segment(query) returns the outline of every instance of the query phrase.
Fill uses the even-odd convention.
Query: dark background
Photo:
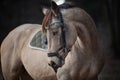
[[[105,79],[110,80],[120,80],[120,77],[118,77],[117,79],[116,75],[120,76],[120,72],[118,72],[118,67],[120,67],[120,30],[120,12],[119,7],[120,9],[120,5],[118,1],[119,0],[68,0],[66,1],[71,1],[77,4],[75,5],[77,6],[84,9],[85,11],[89,13],[95,22],[97,26],[98,36],[99,36],[101,45],[104,51],[105,57],[105,58],[108,62],[107,61],[108,65],[106,66],[112,66],[109,68],[106,67],[105,69],[110,69],[106,71],[104,69],[103,73],[108,74],[106,73],[111,73],[111,76],[113,72],[115,72],[115,76],[109,79],[108,77],[105,77]],[[16,27],[22,24],[27,23],[34,23],[41,24],[42,20],[44,16],[42,12],[41,8],[43,5],[49,7],[50,3],[49,4],[49,0],[0,0],[0,44],[10,31],[14,29]],[[111,71],[111,67],[112,68],[114,67],[112,65],[116,66],[115,68],[116,70]],[[102,77],[101,80],[103,80]]]

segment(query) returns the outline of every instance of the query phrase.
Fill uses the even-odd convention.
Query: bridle
[[[62,40],[62,46],[57,50],[55,51],[57,52],[48,53],[48,57],[52,57],[55,56],[59,57],[58,51],[59,52],[61,50],[66,48],[66,44],[65,35],[64,23],[63,18],[61,12],[59,12],[59,17],[60,21],[56,21],[52,22],[52,26],[53,25],[56,23],[62,24],[61,25],[61,29],[62,33],[61,34],[61,40],[62,38],[61,42]]]
[[[64,58],[58,53],[62,50],[65,52],[69,52],[71,50],[67,48],[66,45],[65,32],[64,22],[63,17],[61,12],[59,11],[58,15],[59,19],[58,21],[55,21],[50,24],[51,25],[53,25],[57,23],[61,24],[61,32],[62,30],[61,35],[61,40],[62,46],[59,48],[57,48],[59,49],[54,52],[47,53],[48,55],[48,57],[56,57],[54,56],[58,57],[61,61],[63,60],[64,62]],[[55,66],[54,63],[50,65],[54,70],[56,73],[57,71],[57,69],[62,66]],[[44,28],[48,30],[50,28],[46,27],[48,28]]]

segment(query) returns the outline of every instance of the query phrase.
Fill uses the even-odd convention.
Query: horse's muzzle
[[[53,61],[52,60],[49,64],[49,66],[50,66],[55,70],[53,71],[57,72],[57,69],[60,67],[62,67],[62,62],[59,63],[61,64],[57,64]]]

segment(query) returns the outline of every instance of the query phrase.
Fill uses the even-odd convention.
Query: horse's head
[[[74,26],[71,26],[73,25],[69,22],[66,22],[63,18],[62,13],[61,13],[59,8],[56,3],[52,1],[52,3],[50,4],[52,4],[50,9],[46,11],[45,16],[43,20],[42,26],[43,32],[45,32],[47,36],[48,46],[49,50],[48,57],[50,58],[50,62],[49,65],[53,67],[56,72],[57,70],[57,68],[61,67],[64,63],[66,57],[71,49],[73,44],[75,43],[77,36],[76,30]]]

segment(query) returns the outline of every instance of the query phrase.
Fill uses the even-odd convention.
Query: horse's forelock
[[[42,22],[42,31],[45,32],[45,27],[50,19],[52,18],[52,11],[50,10],[48,10]]]

